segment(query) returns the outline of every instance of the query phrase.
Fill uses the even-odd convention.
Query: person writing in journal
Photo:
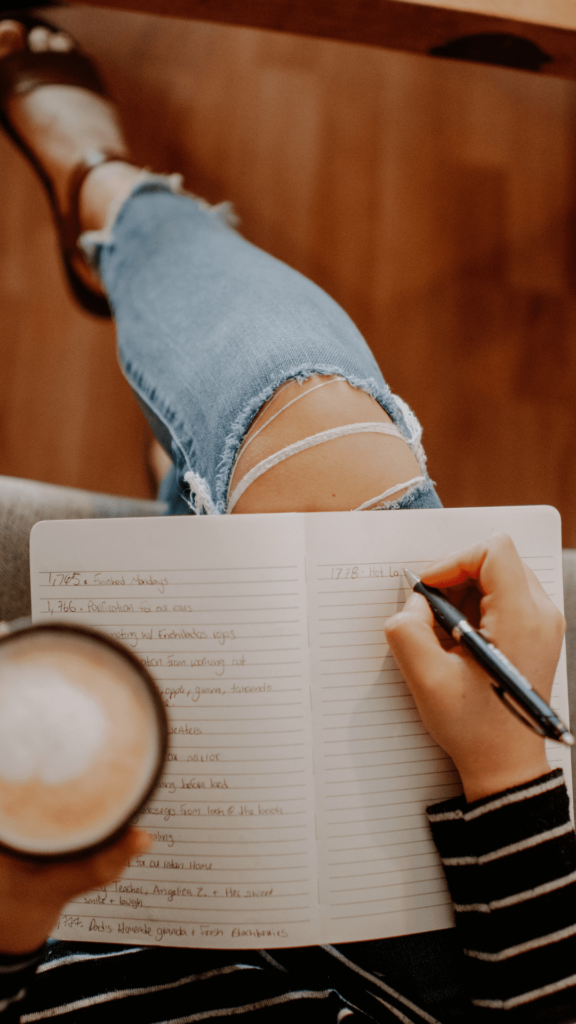
[[[94,66],[70,36],[38,18],[17,13],[0,19],[0,101],[5,128],[36,169],[52,202],[68,279],[79,302],[96,315],[115,317],[121,366],[173,467],[161,488],[171,515],[432,508],[441,506],[426,468],[419,423],[407,405],[390,391],[362,337],[341,308],[309,280],[248,243],[234,229],[229,212],[183,192],[179,175],[155,175],[133,165],[114,108],[106,97]],[[526,729],[495,698],[487,676],[459,645],[446,651],[437,640],[427,602],[416,593],[386,627],[386,636],[428,731],[452,758],[462,778],[463,796],[429,809],[429,819],[454,902],[457,930],[340,946],[251,952],[67,945],[47,938],[71,897],[112,881],[148,845],[145,835],[132,829],[114,846],[84,861],[40,867],[0,855],[0,1020],[93,1020],[115,1009],[141,1022],[196,1021],[231,1015],[261,1021],[291,1020],[294,1012],[311,1013],[324,1020],[436,1021],[495,1020],[576,1022],[576,845],[562,772],[549,770],[542,738]],[[506,537],[497,537],[427,568],[423,581],[447,590],[548,700],[563,638],[564,621]]]

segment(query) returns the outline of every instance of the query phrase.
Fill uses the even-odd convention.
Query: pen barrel
[[[463,613],[453,606],[439,589],[430,586],[419,581],[414,587],[414,591],[421,594],[428,602],[435,618],[436,622],[451,636],[463,617]]]
[[[502,652],[476,631],[462,633],[460,643],[468,649],[475,659],[491,677],[527,714],[541,726],[546,734],[552,738],[558,738],[566,731],[566,727],[542,697],[539,696],[528,681],[505,656]]]

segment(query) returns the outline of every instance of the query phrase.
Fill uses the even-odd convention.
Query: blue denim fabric
[[[190,511],[178,493],[194,503],[198,493],[209,495],[203,510],[224,514],[228,484],[238,447],[258,409],[290,377],[302,381],[312,374],[338,374],[377,399],[409,442],[424,468],[424,458],[419,441],[420,426],[406,404],[392,394],[364,340],[346,313],[321,289],[294,270],[249,243],[218,216],[218,210],[188,196],[175,194],[168,180],[153,176],[137,185],[120,210],[111,233],[84,246],[103,281],[117,322],[119,355],[123,370],[162,444],[174,460],[175,471],[162,490],[174,513]],[[395,502],[393,507],[408,508],[441,506],[428,475],[424,482]],[[182,480],[192,470],[192,475],[190,492]]]

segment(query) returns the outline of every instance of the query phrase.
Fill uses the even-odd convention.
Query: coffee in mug
[[[155,788],[163,767],[167,745],[167,723],[164,708],[152,677],[134,655],[106,636],[88,628],[50,623],[19,630],[0,638],[0,846],[24,856],[46,859],[85,855],[117,838]]]

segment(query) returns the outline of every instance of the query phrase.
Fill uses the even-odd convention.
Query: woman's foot
[[[6,102],[6,112],[11,125],[38,161],[52,184],[56,204],[63,218],[68,216],[70,185],[74,170],[93,153],[112,152],[127,159],[96,165],[88,174],[79,192],[77,216],[80,231],[102,229],[106,223],[111,203],[119,205],[130,192],[142,171],[130,163],[130,154],[113,105],[104,97],[87,89],[74,86],[46,84],[20,95],[12,95]],[[54,52],[65,53],[76,49],[75,41],[66,33],[37,25],[29,30],[17,20],[0,20],[0,60],[27,49],[35,53]],[[102,291],[100,284],[79,253],[73,268],[94,291]]]

